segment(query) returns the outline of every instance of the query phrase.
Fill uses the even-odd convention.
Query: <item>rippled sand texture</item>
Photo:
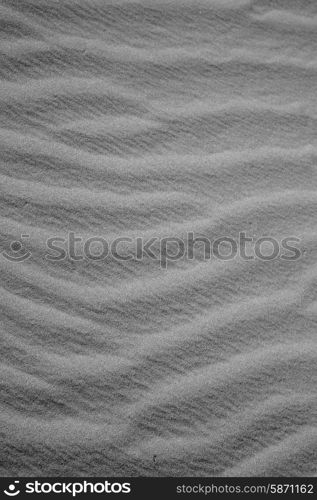
[[[316,473],[317,247],[316,217],[317,203],[317,100],[317,0],[173,0],[169,1],[47,0],[1,0],[0,100],[1,250],[23,234],[31,235],[26,243],[33,256],[19,264],[0,256],[1,356],[1,475],[191,475],[198,476],[307,475]],[[102,262],[50,262],[43,255],[46,237],[66,235],[70,230],[85,236],[180,236],[191,230],[212,239],[246,230],[250,236],[299,237],[302,257],[296,261],[203,260],[200,250],[193,261],[171,262],[165,270],[154,260],[117,262],[110,258]]]

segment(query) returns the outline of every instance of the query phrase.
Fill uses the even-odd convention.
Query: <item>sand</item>
[[[316,474],[317,455],[316,403],[317,235],[317,99],[317,5],[315,0],[116,0],[2,0],[0,7],[0,241],[1,451],[0,474],[19,476],[300,476]],[[131,257],[136,238],[185,238],[190,231],[213,241],[222,237],[237,239],[242,231],[251,238],[297,239],[297,259],[223,258],[204,253],[202,245],[195,247],[194,258],[165,259],[157,239],[152,248],[154,256]],[[48,238],[69,238],[70,233],[86,242],[88,238],[131,238],[120,243],[120,254],[129,258],[47,258],[63,254],[46,248]],[[22,248],[9,246],[19,240]]]

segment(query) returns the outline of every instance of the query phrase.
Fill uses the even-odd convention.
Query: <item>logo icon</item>
[[[8,486],[8,490],[10,491],[4,490],[4,492],[7,496],[11,496],[12,497],[18,495],[20,492],[20,490],[16,490],[16,484],[19,484],[20,481],[13,481],[15,482],[11,484]]]
[[[21,262],[27,259],[31,256],[31,252],[27,251],[24,246],[22,242],[17,240],[10,243],[10,250],[9,252],[5,251],[2,252],[2,255],[8,260],[12,262]],[[29,238],[29,234],[22,234],[20,239]]]

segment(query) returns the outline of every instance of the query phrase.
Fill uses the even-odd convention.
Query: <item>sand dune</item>
[[[317,174],[317,57],[317,6],[315,0],[2,0],[0,7],[0,212],[1,408],[1,475],[246,476],[300,476],[316,474],[317,454],[316,360],[317,282],[316,252]],[[185,255],[176,260],[163,254],[159,238],[186,238],[189,232],[212,241],[225,237],[237,240],[241,231],[253,238],[297,239],[298,258],[283,260],[281,250],[274,259],[218,258],[198,242],[192,260]],[[109,243],[121,237],[119,260],[113,254],[98,258],[48,258],[47,239],[58,238],[65,250],[71,233],[85,242],[90,238],[103,238]],[[141,259],[134,252],[136,238],[157,239]],[[20,247],[9,247],[14,240]]]

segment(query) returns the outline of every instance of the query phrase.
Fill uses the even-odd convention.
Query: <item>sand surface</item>
[[[317,1],[310,0],[1,0],[0,5],[0,267],[1,350],[0,475],[267,476],[315,474],[317,461],[316,396],[317,245],[316,219],[317,207]],[[116,258],[49,261],[45,244],[49,237],[65,238],[71,233],[86,238],[182,238],[191,231],[214,240],[220,237],[236,238],[243,231],[253,238],[298,238],[299,259],[235,259],[207,258],[199,244],[192,259],[183,258],[162,263],[160,248],[154,244],[155,259],[148,256],[126,260]],[[16,239],[24,244],[19,251],[9,246]],[[121,242],[120,252],[130,252],[129,243]]]

